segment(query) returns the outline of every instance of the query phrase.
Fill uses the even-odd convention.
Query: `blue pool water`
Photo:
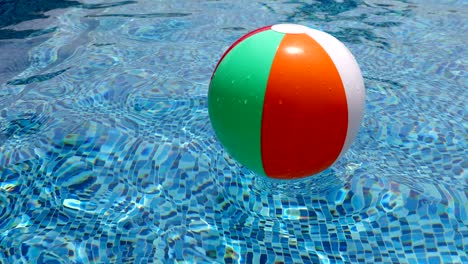
[[[163,1],[145,0],[115,1],[87,0],[81,1],[17,0],[0,2],[0,263],[468,263],[468,168],[467,63],[468,4],[464,1],[330,0],[301,2],[297,1]],[[350,150],[331,168],[314,177],[288,182],[279,182],[256,176],[231,158],[215,138],[207,113],[207,92],[209,79],[218,59],[231,43],[244,34],[258,27],[283,22],[299,23],[328,32],[344,42],[354,54],[362,69],[367,89],[366,112],[359,134]]]

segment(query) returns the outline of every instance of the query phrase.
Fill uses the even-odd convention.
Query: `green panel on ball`
[[[285,34],[267,30],[251,36],[237,44],[223,59],[216,70],[211,81],[208,96],[209,115],[214,130],[218,138],[230,154],[242,164],[259,174],[265,175],[262,162],[261,147],[261,131],[264,97],[271,67],[277,50]]]

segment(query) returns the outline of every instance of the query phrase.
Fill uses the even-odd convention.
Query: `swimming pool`
[[[0,225],[0,263],[404,263],[467,263],[468,229],[467,172],[467,60],[466,41],[468,6],[465,1],[318,1],[308,4],[297,1],[99,1],[56,1],[38,0],[2,2],[0,16]],[[262,26],[281,22],[299,23],[328,32],[344,42],[354,54],[363,72],[367,90],[366,113],[358,136],[350,150],[331,168],[314,177],[288,182],[274,181],[256,176],[227,155],[215,137],[208,118],[207,93],[209,79],[218,59],[231,43],[249,31]]]

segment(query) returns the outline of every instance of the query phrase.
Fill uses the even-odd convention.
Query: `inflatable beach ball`
[[[365,91],[363,79],[358,64],[348,49],[338,40],[329,34],[303,26],[294,24],[279,24],[258,29],[240,38],[227,50],[218,63],[211,78],[208,95],[209,116],[216,136],[230,155],[242,164],[256,173],[279,179],[289,179],[305,177],[321,172],[333,164],[349,147],[357,133],[364,113]]]

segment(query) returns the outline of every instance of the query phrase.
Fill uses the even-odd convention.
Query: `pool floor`
[[[467,57],[466,41],[468,6],[465,1],[314,1],[308,4],[300,1],[110,1],[92,0],[59,2],[43,0],[32,3],[20,0],[0,3],[0,205],[0,263],[468,263],[468,176]],[[213,132],[208,115],[207,94],[211,74],[224,51],[237,39],[256,28],[277,23],[298,23],[330,33],[341,41],[352,51],[362,70],[366,87],[366,112],[358,135],[348,152],[331,167],[320,174],[300,180],[278,181],[256,175],[233,159],[223,148]]]

